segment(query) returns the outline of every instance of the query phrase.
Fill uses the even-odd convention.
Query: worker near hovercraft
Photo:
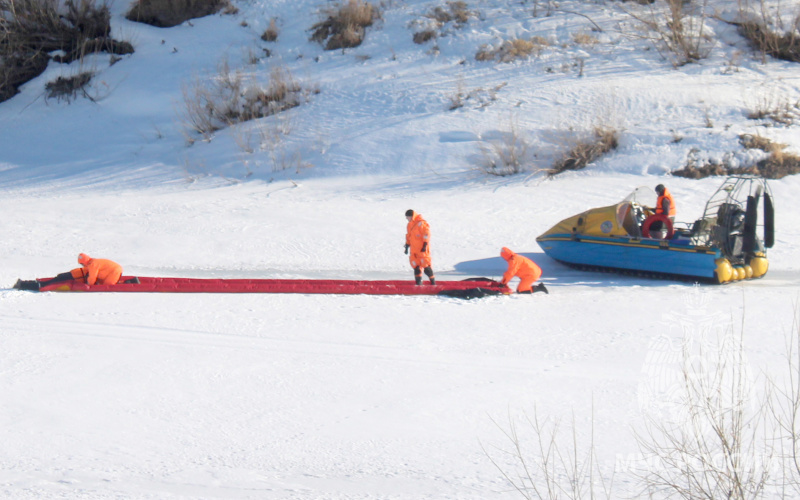
[[[676,214],[676,207],[674,199],[669,190],[663,185],[663,184],[659,184],[654,188],[658,196],[654,212],[657,215],[662,215],[668,218],[673,228]],[[656,234],[660,236],[660,239],[664,239],[667,236],[668,230],[661,221],[655,221],[650,228],[652,234]]]
[[[515,253],[505,246],[501,250],[500,255],[508,264],[508,268],[501,281],[501,284],[506,285],[515,276],[521,278],[517,288],[517,293],[528,294],[541,291],[542,292],[549,293],[543,283],[539,283],[535,288],[531,285],[538,280],[542,274],[541,268],[531,260],[521,255]]]
[[[417,285],[422,285],[422,275],[423,271],[430,281],[431,286],[436,284],[434,273],[431,266],[432,266],[430,243],[431,234],[429,225],[421,215],[410,209],[405,212],[407,222],[407,231],[405,243],[405,254],[409,255],[409,262],[414,271],[414,277]]]

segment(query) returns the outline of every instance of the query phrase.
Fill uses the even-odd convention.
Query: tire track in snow
[[[531,359],[449,352],[430,352],[375,345],[283,339],[241,334],[232,335],[224,333],[145,326],[90,323],[73,321],[24,318],[0,315],[0,321],[6,330],[17,332],[28,332],[34,335],[70,336],[112,341],[143,342],[177,346],[188,346],[205,348],[273,352],[340,358],[358,358],[426,365],[463,366],[507,372],[533,374],[548,370],[553,366],[533,363]]]

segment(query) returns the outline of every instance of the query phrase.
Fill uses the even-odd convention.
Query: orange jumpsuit
[[[86,283],[90,285],[101,284],[117,284],[122,274],[123,270],[121,266],[115,262],[105,259],[94,259],[85,254],[80,254],[78,261],[84,267],[71,270],[72,278],[79,279],[85,279]]]
[[[515,276],[520,277],[520,282],[516,292],[525,292],[532,291],[532,284],[541,277],[542,271],[540,267],[528,258],[517,254],[504,246],[501,251],[501,257],[508,262],[508,269],[503,276],[501,283],[505,285]]]
[[[428,223],[424,220],[420,214],[415,213],[407,226],[406,244],[410,246],[409,262],[412,268],[423,268],[430,267],[432,263],[430,249],[430,228]],[[426,242],[425,248],[423,252],[423,246]]]

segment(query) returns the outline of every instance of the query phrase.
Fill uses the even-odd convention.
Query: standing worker
[[[508,262],[508,268],[501,281],[501,284],[506,285],[515,275],[521,279],[517,288],[517,293],[525,294],[529,294],[540,291],[549,293],[543,283],[539,283],[534,289],[531,285],[541,277],[542,271],[540,267],[531,260],[523,256],[516,254],[507,247],[503,247],[500,254],[502,258]]]
[[[434,273],[431,266],[432,263],[430,251],[430,229],[429,224],[425,221],[421,215],[409,209],[404,213],[408,222],[405,247],[405,254],[409,254],[410,265],[414,270],[415,281],[417,285],[422,285],[422,274],[423,270],[430,280],[431,286],[436,284]]]

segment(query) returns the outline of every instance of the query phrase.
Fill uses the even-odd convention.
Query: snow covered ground
[[[568,442],[573,419],[580,444],[594,440],[602,470],[615,480],[615,499],[640,490],[623,463],[639,451],[631,430],[642,425],[645,390],[662,369],[663,343],[713,328],[743,330],[747,364],[754,373],[780,374],[800,291],[800,267],[793,247],[800,242],[800,218],[793,206],[800,180],[792,176],[771,183],[777,206],[777,232],[767,277],[751,282],[709,287],[571,270],[545,257],[534,238],[564,217],[621,199],[637,186],[666,183],[676,197],[680,220],[695,220],[722,179],[687,180],[667,175],[693,157],[753,161],[758,155],[739,146],[739,134],[760,134],[800,152],[799,130],[746,119],[747,112],[763,100],[797,102],[800,98],[798,65],[755,57],[730,25],[709,20],[713,43],[708,59],[675,68],[639,32],[617,2],[562,1],[547,17],[543,2],[513,4],[492,0],[469,4],[479,15],[427,46],[412,43],[412,23],[439,3],[430,1],[392,1],[361,47],[328,53],[307,38],[322,1],[243,1],[236,16],[212,16],[164,30],[125,21],[125,5],[114,5],[114,36],[133,42],[137,52],[109,67],[107,54],[83,62],[97,70],[89,95],[69,103],[44,98],[44,83],[79,70],[55,64],[0,108],[0,256],[0,492],[6,498],[486,499],[520,497],[492,461],[511,474],[517,466],[504,433],[513,422],[530,439],[526,415],[562,421]],[[49,276],[75,268],[78,252],[120,261],[127,273],[145,276],[412,279],[404,251],[405,209],[422,212],[433,228],[434,269],[440,279],[501,275],[505,267],[498,253],[503,245],[533,258],[543,269],[550,295],[494,297],[470,301],[438,297],[27,293],[10,289],[16,279]],[[210,140],[188,144],[179,114],[186,84],[214,74],[225,57],[232,68],[263,77],[277,64],[320,93],[284,115],[220,131]],[[541,172],[579,134],[601,123],[620,130],[620,147],[583,170],[547,180]],[[481,172],[481,147],[513,131],[531,144],[530,172],[501,179]],[[534,34],[551,42],[538,57],[504,64],[474,60],[480,45]],[[271,18],[278,17],[281,34],[274,44],[258,40]],[[277,145],[261,142],[262,130],[289,130]],[[574,33],[590,33],[599,43],[578,46]],[[463,108],[447,109],[459,91],[466,97]],[[249,64],[266,47],[272,55]],[[276,150],[288,160],[275,167]]]

